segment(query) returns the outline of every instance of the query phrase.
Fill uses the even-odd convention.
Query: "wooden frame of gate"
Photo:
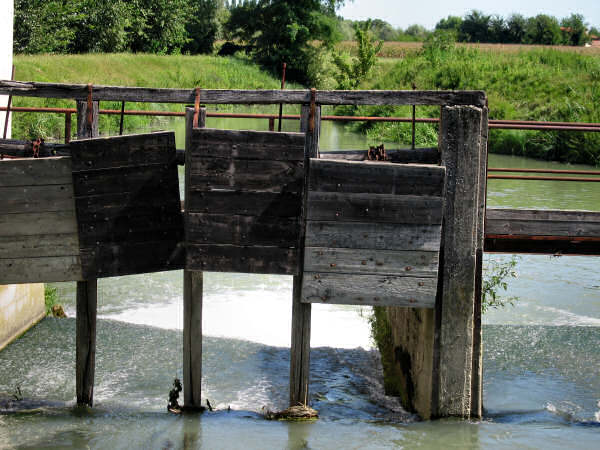
[[[186,159],[192,156],[194,143],[193,124],[204,125],[205,113],[198,103],[213,104],[302,104],[301,136],[287,136],[291,141],[278,144],[280,148],[297,148],[304,137],[303,161],[299,161],[298,150],[289,152],[289,158],[278,162],[258,151],[255,160],[263,163],[238,163],[231,145],[223,147],[228,166],[196,166],[197,173],[244,168],[265,180],[258,169],[264,163],[275,170],[266,180],[278,179],[302,185],[302,190],[275,191],[302,198],[300,216],[292,214],[278,224],[298,224],[293,232],[264,219],[260,204],[252,219],[231,219],[229,210],[212,214],[220,215],[207,234],[202,202],[194,218],[194,203],[186,213],[186,241],[204,250],[202,239],[211,239],[216,246],[244,246],[252,241],[268,257],[261,261],[250,258],[238,268],[246,270],[279,261],[277,274],[286,262],[273,253],[297,260],[282,273],[294,273],[290,378],[290,404],[304,402],[308,397],[311,302],[345,302],[350,296],[353,303],[405,306],[401,311],[411,323],[429,323],[418,334],[434,343],[424,352],[408,342],[402,352],[426,362],[420,373],[408,374],[425,407],[416,404],[415,409],[426,417],[451,416],[481,416],[481,351],[480,304],[485,188],[487,113],[485,93],[478,91],[261,91],[158,89],[0,81],[0,94],[78,99],[78,137],[94,137],[97,131],[98,100],[196,103],[186,114]],[[442,168],[391,168],[391,163],[370,164],[367,173],[359,174],[361,191],[325,188],[305,169],[319,156],[320,106],[342,104],[439,105],[441,109],[439,149]],[[99,269],[127,247],[113,227],[98,234],[92,216],[80,216],[79,211],[95,205],[88,196],[102,184],[94,184],[105,175],[78,158],[73,174],[79,240],[81,271],[71,277],[77,281],[77,402],[92,405],[95,349],[96,277],[180,267],[177,213],[148,239],[142,226],[140,241],[151,245],[157,235],[166,236],[164,266],[127,268],[108,264],[106,272]],[[439,278],[434,276],[435,257],[408,264],[390,252],[421,250],[374,247],[387,253],[359,256],[360,264],[341,273],[369,277],[347,291],[335,290],[336,282],[320,291],[326,281],[337,277],[336,262],[330,262],[327,271],[322,269],[330,257],[337,262],[347,254],[365,250],[353,244],[358,235],[347,234],[347,244],[314,241],[316,234],[311,232],[323,211],[318,208],[327,197],[345,220],[328,221],[347,228],[365,221],[364,208],[378,214],[366,216],[391,243],[407,231],[406,218],[398,219],[397,207],[407,208],[409,220],[422,220],[417,225],[440,227]],[[201,251],[188,253],[184,278],[184,377],[186,406],[201,406],[202,264],[211,260]],[[382,184],[384,191],[374,190],[369,177],[390,173],[393,180],[411,173],[415,180],[429,170],[438,187],[424,196],[431,185],[413,180],[406,185],[419,187],[414,193],[396,191],[395,182]],[[281,240],[275,245],[258,234],[233,233],[234,242],[220,241],[231,229],[244,230],[251,221],[276,228],[271,236]],[[159,161],[148,171],[172,177],[173,159]],[[401,286],[365,301],[365,286]],[[128,152],[114,169],[120,171],[133,153]],[[186,187],[191,186],[193,161],[186,172]],[[303,254],[306,242],[322,254]],[[337,167],[342,172],[355,169],[342,160]],[[74,145],[82,156],[87,150],[84,142]],[[254,196],[253,192],[242,189],[242,196]],[[442,188],[439,184],[440,174],[446,172]],[[10,252],[3,255],[0,246],[0,265]],[[74,208],[67,211],[71,225]],[[282,175],[276,168],[288,164]],[[434,302],[431,281],[436,280]],[[411,236],[420,237],[420,230],[412,231]],[[127,217],[135,222],[135,210]],[[257,134],[244,135],[247,142]],[[295,173],[290,164],[303,169]],[[421,270],[423,276],[410,278]],[[276,204],[287,204],[279,197]],[[422,255],[411,254],[412,261]],[[409,275],[413,266],[420,268]],[[66,251],[64,256],[77,257]],[[408,305],[425,307],[418,310]]]

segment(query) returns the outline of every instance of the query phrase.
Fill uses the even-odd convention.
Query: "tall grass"
[[[87,54],[85,55],[19,55],[15,56],[16,79],[27,81],[74,83],[167,88],[244,89],[278,89],[281,82],[248,60],[241,57],[224,58],[213,56],[160,55],[142,54]],[[17,113],[12,126],[13,138],[30,139],[37,137],[52,138],[64,138],[64,119],[61,114]],[[14,97],[13,106],[74,107],[74,102],[66,100]],[[183,111],[183,106],[162,103],[127,103],[127,109]],[[116,133],[119,127],[119,116],[101,115],[99,127],[103,133]],[[151,121],[158,121],[162,119],[139,116],[127,116],[126,124],[129,129],[136,129],[149,125]],[[120,109],[120,102],[101,102],[101,109]],[[232,108],[221,105],[218,109],[225,110]],[[293,85],[287,85],[291,88],[298,87]],[[259,109],[264,112],[265,107]]]
[[[514,53],[492,52],[464,47],[453,47],[449,49],[432,49],[409,53],[394,64],[390,64],[389,60],[380,66],[376,76],[359,87],[366,89],[411,89],[413,82],[419,89],[482,90],[487,92],[491,119],[506,119],[577,122],[600,122],[600,56],[565,52],[549,49],[525,50]],[[492,130],[489,143],[491,152],[506,153],[560,161],[600,165],[600,133],[513,131]],[[407,124],[378,124],[368,127],[368,134],[373,139],[388,140],[392,138],[404,144],[411,142]],[[372,115],[390,115],[409,116],[409,107],[377,107],[342,108],[343,114]],[[436,143],[435,127],[430,125],[417,125],[417,140],[427,145]],[[427,107],[418,107],[417,116],[439,117],[439,109]]]

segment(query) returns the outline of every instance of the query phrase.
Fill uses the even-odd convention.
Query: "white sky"
[[[497,14],[506,17],[512,13],[519,13],[527,17],[543,13],[555,16],[559,19],[568,16],[572,13],[582,14],[589,25],[600,27],[600,0],[571,0],[567,1],[547,0],[504,0],[500,1],[482,0],[419,0],[415,1],[397,0],[346,0],[346,5],[337,12],[346,19],[359,20],[370,18],[378,18],[386,21],[396,27],[400,27],[404,29],[411,24],[420,24],[431,30],[439,20],[450,15],[463,16],[472,9],[478,9],[487,14]]]

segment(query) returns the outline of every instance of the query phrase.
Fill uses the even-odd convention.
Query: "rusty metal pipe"
[[[533,169],[511,168],[488,168],[488,172],[507,172],[530,173],[544,173],[567,174],[592,175],[600,175],[600,171],[586,170],[573,170],[551,169]]]
[[[567,181],[590,182],[600,182],[600,178],[567,177],[533,176],[506,175],[488,175],[487,178],[490,179],[500,179],[523,180],[527,180],[550,181]]]

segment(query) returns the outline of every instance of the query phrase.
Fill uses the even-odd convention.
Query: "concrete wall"
[[[32,284],[30,285],[16,285],[0,286],[0,350],[25,331],[44,317],[45,313],[44,292],[43,284]],[[14,5],[12,0],[0,0],[2,11],[0,15],[0,79],[10,79],[12,71],[13,20],[14,12]],[[2,137],[5,121],[5,113],[0,111],[0,138]],[[0,96],[0,106],[7,106],[8,96]],[[10,137],[10,122],[9,124],[7,137]]]
[[[45,316],[44,289],[44,284],[24,284],[20,285],[10,285],[0,286],[0,351],[13,340],[20,335]]]

